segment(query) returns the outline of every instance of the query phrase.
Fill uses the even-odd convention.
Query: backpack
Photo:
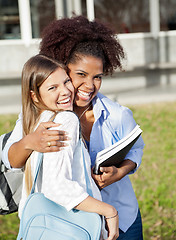
[[[43,153],[38,153],[38,160],[32,189],[30,194],[25,204],[20,222],[20,227],[17,240],[25,239],[23,240],[39,240],[57,239],[68,240],[72,239],[75,240],[99,240],[101,233],[101,217],[96,213],[92,213],[73,209],[68,211],[62,206],[56,203],[45,197],[43,193],[35,192],[35,188],[37,180],[40,170],[42,167]],[[84,155],[81,150],[81,141],[78,152],[78,154],[83,160],[83,162],[87,186],[87,192],[89,188],[90,189],[87,172],[85,166],[85,162]]]
[[[18,207],[21,196],[23,174],[23,171],[20,169],[13,169],[11,170],[6,168],[6,167],[2,161],[2,151],[4,148],[6,143],[12,132],[9,132],[9,133],[1,135],[0,138],[0,214],[3,215],[9,214],[18,211]]]

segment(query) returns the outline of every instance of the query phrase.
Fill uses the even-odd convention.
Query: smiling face
[[[59,68],[57,68],[43,83],[40,87],[39,89],[39,93],[42,100],[45,105],[50,109],[54,111],[65,110],[73,110],[74,89],[71,80],[63,69]],[[37,99],[33,100],[36,101],[36,100]]]
[[[70,76],[72,80],[75,90],[75,97],[74,104],[79,107],[86,107],[90,104],[91,100],[95,97],[99,90],[101,86],[102,79],[103,73],[103,64],[102,59],[91,56],[82,56],[80,55],[76,62],[77,63],[72,63],[68,64],[68,67],[70,71]]]

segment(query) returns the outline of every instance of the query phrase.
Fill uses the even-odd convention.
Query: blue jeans
[[[117,240],[143,240],[142,225],[142,221],[141,217],[140,210],[138,210],[138,213],[135,221],[126,232],[123,232],[120,228],[119,231],[119,236]]]

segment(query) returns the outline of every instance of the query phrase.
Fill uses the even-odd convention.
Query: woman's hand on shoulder
[[[51,122],[44,122],[40,123],[36,130],[32,133],[28,135],[28,144],[26,145],[26,149],[29,149],[34,150],[40,152],[54,152],[59,151],[64,147],[68,146],[68,144],[64,142],[70,140],[66,131],[58,130],[49,130],[49,128],[56,127],[60,125],[60,124],[49,121]]]

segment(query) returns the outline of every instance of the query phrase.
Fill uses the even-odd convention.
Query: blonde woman
[[[27,62],[24,66],[22,76],[22,108],[23,130],[24,137],[34,131],[41,122],[52,120],[56,123],[63,124],[56,127],[56,124],[54,129],[59,129],[68,130],[70,135],[70,140],[66,148],[59,152],[45,153],[43,160],[43,174],[37,185],[37,191],[40,191],[49,199],[65,207],[68,211],[74,208],[80,210],[91,212],[95,212],[101,215],[105,216],[108,232],[107,240],[115,240],[118,236],[118,215],[116,209],[112,206],[101,201],[101,196],[99,190],[91,177],[90,158],[86,149],[83,145],[83,152],[86,159],[86,166],[90,181],[93,194],[94,197],[89,196],[86,190],[86,185],[83,164],[76,154],[79,141],[80,129],[78,117],[72,112],[73,108],[74,90],[71,80],[65,71],[66,69],[63,65],[54,60],[42,55],[36,55],[27,61]],[[37,157],[38,153],[35,150],[31,155],[26,163],[23,183],[22,196],[19,207],[19,217],[21,217],[22,211],[28,195],[30,191],[37,161]]]

